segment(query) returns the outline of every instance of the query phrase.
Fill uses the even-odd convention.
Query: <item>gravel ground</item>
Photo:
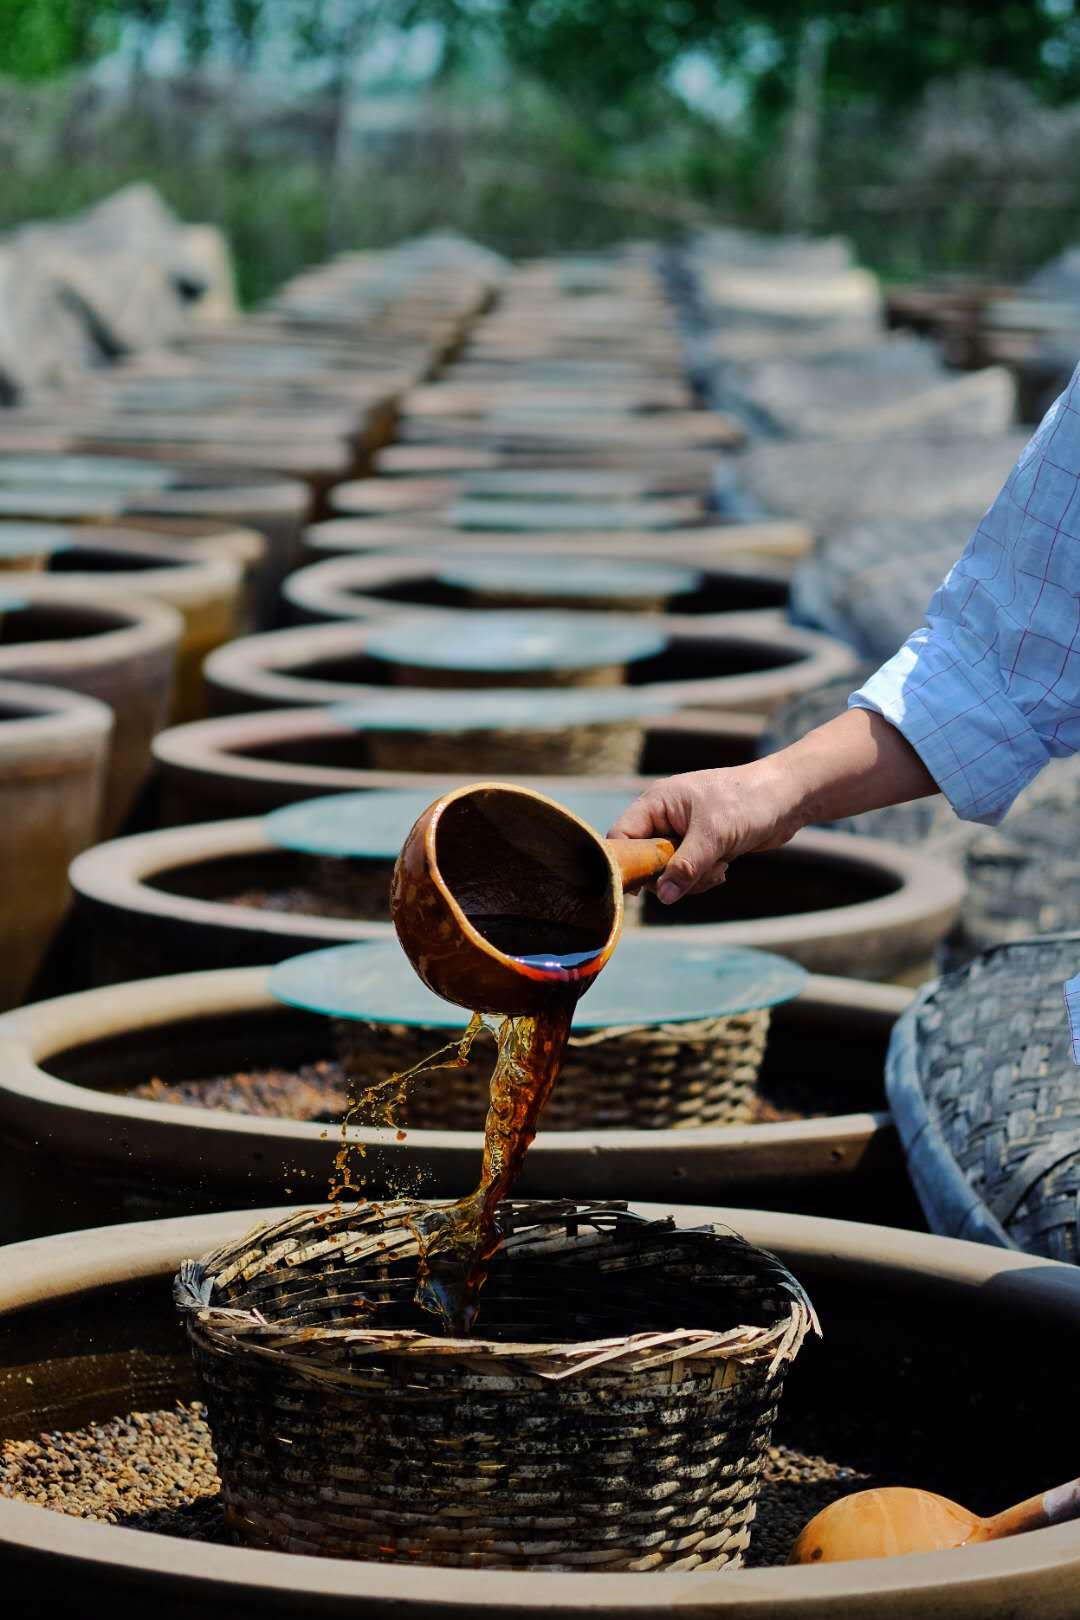
[[[280,912],[301,916],[334,916],[344,918],[354,917],[356,913],[344,902],[337,904],[325,893],[314,885],[295,884],[286,887],[274,888],[255,886],[222,896],[223,903],[233,906]]]
[[[226,1541],[216,1465],[202,1404],[195,1402],[167,1410],[132,1414],[70,1432],[52,1431],[33,1440],[0,1442],[0,1494],[76,1516],[198,1541]],[[863,1487],[869,1477],[837,1462],[781,1445],[769,1449],[748,1561],[750,1567],[781,1564],[795,1535],[806,1521],[836,1497]]]
[[[769,1448],[746,1567],[774,1566],[786,1563],[790,1546],[804,1525],[821,1510],[839,1497],[884,1481],[827,1458],[781,1445]]]
[[[0,1441],[0,1494],[79,1517],[203,1540],[224,1540],[217,1470],[202,1403],[178,1404],[175,1409],[131,1414],[69,1432],[49,1431],[32,1440]]]
[[[195,1106],[224,1112],[255,1115],[260,1117],[326,1123],[340,1120],[348,1105],[348,1080],[340,1063],[325,1059],[298,1069],[264,1068],[168,1083],[156,1077],[132,1089],[129,1094],[142,1099]]]
[[[348,1106],[349,1084],[345,1068],[336,1060],[321,1060],[298,1069],[266,1068],[170,1082],[155,1077],[131,1089],[128,1095],[147,1100],[201,1107],[224,1112],[326,1124],[340,1122]],[[823,1117],[850,1110],[850,1095],[831,1092],[818,1073],[807,1076],[796,1074],[771,1078],[767,1094],[754,1098],[753,1121],[760,1123]]]

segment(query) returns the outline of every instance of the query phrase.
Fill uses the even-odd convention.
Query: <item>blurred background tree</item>
[[[39,80],[85,65],[116,44],[116,17],[112,6],[91,0],[33,0],[32,5],[23,0],[0,0],[0,72],[21,80]]]
[[[220,222],[237,245],[244,296],[259,296],[298,263],[344,245],[378,245],[405,232],[452,225],[515,253],[593,244],[634,234],[665,235],[709,219],[761,226],[850,232],[871,265],[893,276],[969,266],[1017,277],[1074,237],[1080,224],[1080,179],[1074,157],[1080,132],[1080,0],[773,0],[209,0],[0,0],[0,157],[6,162],[0,225],[81,205],[135,175],[151,178],[180,211]]]

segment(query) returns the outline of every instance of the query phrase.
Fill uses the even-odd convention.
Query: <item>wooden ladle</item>
[[[991,1517],[982,1518],[946,1498],[924,1490],[904,1487],[872,1489],[845,1496],[819,1512],[799,1534],[789,1556],[789,1564],[807,1564],[877,1558],[945,1550],[990,1541],[1076,1519],[1080,1514],[1080,1478],[1031,1497]]]
[[[673,855],[673,845],[665,839],[606,839],[553,799],[532,790],[499,783],[478,783],[452,791],[429,806],[410,831],[396,864],[391,887],[391,913],[401,944],[422,981],[441,998],[478,1012],[523,1015],[540,1013],[571,983],[584,990],[607,961],[617,941],[623,920],[623,893],[659,875]],[[580,960],[542,960],[544,953],[531,954],[529,941],[557,935],[581,942]],[[518,950],[505,949],[507,925],[521,943]]]

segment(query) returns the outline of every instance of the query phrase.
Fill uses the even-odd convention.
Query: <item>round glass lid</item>
[[[668,639],[656,628],[634,615],[576,613],[572,611],[488,612],[464,611],[400,616],[370,628],[366,640],[367,655],[386,662],[449,670],[518,672],[553,669],[578,669],[621,664],[660,653]]]
[[[336,722],[357,730],[457,733],[477,731],[550,731],[572,726],[608,724],[676,712],[675,702],[640,688],[618,687],[577,688],[439,689],[392,688],[355,702],[331,706],[329,713]]]
[[[475,499],[461,498],[454,503],[450,515],[452,526],[460,530],[512,530],[521,532],[646,530],[661,531],[679,527],[686,523],[687,508],[670,501],[644,499],[624,501],[536,501],[511,499]]]
[[[162,489],[176,482],[176,471],[170,465],[137,459],[106,456],[45,455],[0,456],[0,487],[19,485],[39,485],[45,489],[69,485],[137,491]]]
[[[462,497],[469,500],[524,498],[536,501],[578,499],[594,500],[631,498],[646,492],[649,487],[647,476],[629,469],[554,468],[526,468],[497,468],[469,473],[463,480]]]
[[[41,523],[0,521],[0,560],[16,558],[48,556],[71,548],[75,542],[71,530],[64,526]]]
[[[806,970],[782,957],[753,949],[679,945],[647,931],[626,930],[609,962],[576,1007],[573,1023],[576,1030],[692,1022],[780,1004],[797,996],[806,982]],[[290,958],[269,971],[269,988],[279,1001],[310,1012],[364,1022],[456,1029],[466,1026],[470,1014],[432,994],[417,977],[396,939],[372,943],[341,946]]]
[[[124,511],[130,491],[102,486],[77,485],[49,487],[46,482],[40,485],[17,481],[8,486],[0,482],[0,517],[41,517],[53,519],[78,519],[86,517],[100,519],[120,517]]]
[[[364,859],[396,859],[412,826],[437,797],[427,789],[359,792],[322,797],[293,804],[267,814],[262,821],[267,837],[278,847],[312,855]],[[632,791],[584,791],[560,793],[559,802],[603,835],[632,800]]]
[[[444,585],[476,592],[498,593],[502,595],[579,597],[584,601],[594,598],[667,598],[700,588],[702,573],[691,568],[664,564],[628,562],[617,558],[540,556],[514,558],[510,567],[505,560],[482,557],[458,559],[439,568],[436,579]]]

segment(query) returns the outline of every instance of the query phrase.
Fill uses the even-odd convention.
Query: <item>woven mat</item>
[[[934,1232],[1025,1249],[1052,1259],[1076,1262],[1080,1229],[1080,1071],[1072,1061],[1062,988],[1064,980],[1080,971],[1079,931],[1006,945],[980,955],[965,969],[928,984],[894,1029],[886,1071],[887,1091],[922,1207]]]
[[[1080,758],[1053,761],[1018,798],[1001,827],[992,829],[956,824],[968,888],[959,928],[944,950],[943,967],[951,970],[968,963],[977,952],[999,944],[1069,929],[1080,922]]]

